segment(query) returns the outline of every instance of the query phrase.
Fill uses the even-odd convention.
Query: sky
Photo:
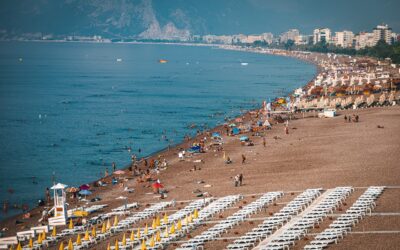
[[[55,33],[88,32],[92,28],[107,27],[107,29],[117,29],[124,25],[124,32],[133,33],[142,31],[146,19],[155,17],[161,25],[172,21],[179,27],[190,28],[193,34],[256,34],[267,32],[279,34],[293,28],[298,28],[302,34],[311,34],[316,27],[328,27],[334,31],[345,30],[350,30],[356,33],[360,31],[371,31],[377,24],[386,23],[396,32],[400,33],[400,0],[295,0],[0,0],[0,30],[11,30],[19,32],[46,32]],[[145,6],[152,9],[152,11],[145,10],[139,3],[144,2],[150,3]],[[127,3],[135,5],[130,9],[126,8]],[[140,10],[143,10],[148,16],[141,16]],[[131,11],[127,17],[125,13]],[[123,12],[124,19],[120,18]],[[113,23],[109,21],[112,16]],[[129,22],[130,18],[135,21]],[[136,19],[135,15],[141,17]]]

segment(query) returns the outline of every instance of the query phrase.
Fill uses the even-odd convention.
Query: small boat
[[[247,66],[249,64],[245,62],[242,62],[241,65],[243,66]]]
[[[161,59],[157,62],[162,63],[167,63],[168,61],[164,59]]]
[[[122,58],[117,58],[116,61],[118,62],[122,62]]]

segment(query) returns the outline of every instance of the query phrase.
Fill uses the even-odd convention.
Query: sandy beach
[[[319,187],[326,189],[338,186],[350,186],[362,188],[372,185],[394,186],[379,197],[377,211],[399,213],[400,209],[399,198],[400,194],[399,169],[400,106],[356,110],[360,118],[360,123],[344,123],[343,115],[353,114],[355,111],[344,111],[334,118],[319,118],[309,117],[293,120],[289,124],[290,130],[289,135],[284,134],[283,125],[275,125],[272,130],[267,132],[266,148],[262,144],[262,138],[249,136],[254,140],[255,146],[241,146],[237,137],[225,137],[225,150],[234,162],[229,165],[224,164],[222,152],[210,152],[197,155],[184,161],[178,161],[176,149],[167,155],[171,165],[167,170],[160,173],[158,177],[169,191],[168,198],[180,201],[192,200],[196,198],[192,191],[199,189],[217,197],[230,194],[240,194],[247,195],[245,200],[251,201],[251,194],[256,194],[281,190],[289,193]],[[341,249],[379,249],[378,246],[386,246],[380,249],[395,249],[400,242],[397,234],[360,234],[351,235],[334,248]],[[388,231],[400,230],[398,220],[399,216],[372,216],[362,221],[353,231],[383,230]],[[159,202],[148,185],[130,180],[126,184],[135,188],[135,193],[128,195],[130,202],[136,201],[142,204]],[[109,186],[95,191],[95,196],[102,196],[101,204],[109,204],[109,208],[120,206],[122,202],[114,199],[123,192],[121,188]],[[10,234],[23,228],[14,224],[15,218],[1,223],[1,228],[8,227]],[[206,249],[223,249],[230,241],[219,240],[206,245]],[[240,173],[244,174],[244,186],[234,188],[232,177]],[[197,164],[202,170],[190,171],[194,164],[193,161],[200,159],[205,163]],[[246,232],[256,225],[257,221],[251,225],[247,223],[239,230]],[[35,216],[22,225],[26,227],[39,217]],[[247,159],[245,164],[241,164],[241,154],[245,154]],[[93,249],[105,249],[106,242]],[[275,211],[281,207],[271,207],[271,211]],[[229,209],[227,213],[233,213],[235,209]],[[377,128],[378,124],[385,128]],[[197,184],[201,180],[205,183]],[[118,234],[115,238],[122,238]],[[208,183],[211,187],[205,188]]]

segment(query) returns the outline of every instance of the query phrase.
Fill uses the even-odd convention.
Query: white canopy
[[[59,183],[50,188],[53,189],[65,189],[67,186],[68,188],[68,186],[64,184]]]

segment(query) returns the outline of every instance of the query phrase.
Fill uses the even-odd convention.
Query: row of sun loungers
[[[297,218],[279,231],[279,233],[272,235],[270,239],[266,238],[266,245],[263,241],[256,249],[281,250],[288,249],[292,246],[294,246],[296,241],[299,240],[307,234],[310,229],[314,228],[315,225],[318,224],[326,217],[331,213],[348,197],[353,190],[351,187],[338,187],[332,190],[328,190],[325,194],[325,196],[314,205],[310,206],[307,210],[302,213],[300,217]]]
[[[347,234],[355,224],[359,222],[363,217],[375,207],[375,201],[384,190],[384,187],[369,187],[357,200],[350,208],[346,210],[346,213],[341,215],[322,232],[317,235],[314,240],[309,243],[304,249],[311,250],[318,250],[326,248],[330,244],[335,243],[335,244]]]
[[[167,237],[162,238],[160,245],[162,250],[172,242],[184,236],[185,234],[190,232],[202,225],[208,220],[215,215],[222,212],[243,198],[243,196],[239,195],[229,195],[231,196],[226,196],[218,199],[200,211],[198,217],[194,219],[192,223],[185,223],[182,228],[182,231],[176,233]]]
[[[199,210],[206,205],[210,203],[214,199],[210,198],[204,198],[206,199],[197,200],[192,202],[186,206],[175,213],[169,216],[166,223],[162,222],[160,226],[154,229],[152,228],[148,228],[146,233],[145,229],[140,230],[140,237],[136,237],[134,241],[127,239],[125,246],[121,241],[119,244],[119,249],[134,249],[135,246],[137,246],[144,240],[146,241],[154,235],[159,231],[160,232],[167,229],[168,231],[168,226],[172,225],[179,220],[184,218],[192,214],[195,210]],[[115,249],[112,246],[111,249]]]
[[[227,246],[227,249],[239,249],[241,250],[253,248],[255,244],[264,239],[274,231],[285,224],[287,222],[294,216],[301,212],[313,202],[321,193],[321,189],[308,189],[299,195],[291,201],[283,208],[277,213],[263,221],[263,222],[251,231],[242,236],[231,244]]]
[[[214,240],[214,239],[218,238],[221,234],[226,233],[230,229],[242,222],[253,214],[257,213],[267,206],[274,202],[277,199],[283,196],[283,192],[270,192],[263,195],[255,201],[247,205],[232,215],[228,217],[224,220],[197,236],[182,245],[180,249],[196,249],[203,248],[202,246],[205,242]]]

